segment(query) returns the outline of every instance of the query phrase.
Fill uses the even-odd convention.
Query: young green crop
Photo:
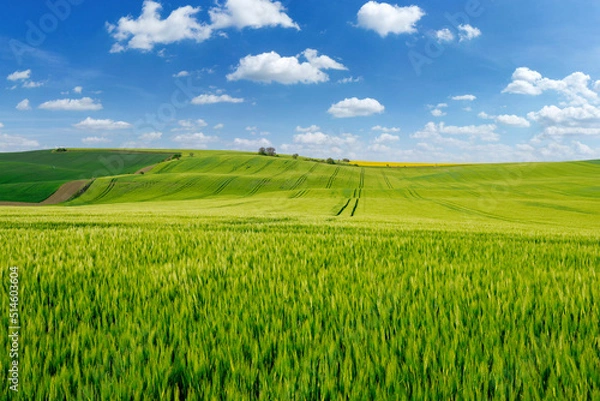
[[[595,399],[600,397],[600,304],[600,253],[597,234],[584,235],[543,231],[523,233],[516,229],[467,229],[459,224],[450,224],[447,229],[351,220],[299,219],[291,217],[257,219],[211,217],[189,208],[154,207],[152,214],[132,206],[107,206],[91,208],[5,209],[0,214],[0,279],[7,294],[9,266],[20,267],[22,310],[21,399],[473,399]],[[2,375],[1,397],[8,397],[6,375]],[[0,349],[7,349],[7,336],[1,336]],[[7,366],[8,353],[1,352],[2,366]],[[1,297],[0,308],[7,310],[7,297]],[[8,326],[5,313],[1,324]]]

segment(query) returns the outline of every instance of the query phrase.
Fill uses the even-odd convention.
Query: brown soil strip
[[[0,206],[34,206],[53,205],[67,201],[73,197],[85,188],[91,180],[77,180],[79,181],[74,181],[63,184],[59,189],[48,198],[42,202],[38,203],[12,202],[0,202]]]

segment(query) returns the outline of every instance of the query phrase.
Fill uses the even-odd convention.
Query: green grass
[[[65,152],[55,152],[48,150],[17,153],[0,153],[0,201],[23,202],[40,202],[47,198],[63,184],[70,181],[99,177],[133,173],[142,168],[160,162],[173,153],[142,153],[130,151],[90,150],[76,150]]]
[[[0,208],[0,277],[4,294],[9,294],[9,266],[19,266],[21,318],[20,393],[15,399],[116,399],[349,400],[396,399],[433,400],[600,399],[600,209],[599,162],[484,165],[430,168],[360,168],[228,152],[195,152],[195,156],[161,164],[145,175],[115,175],[97,179],[84,195],[66,205],[35,208]],[[0,399],[10,397],[6,375],[1,376]],[[1,366],[10,364],[8,352],[0,352]],[[8,336],[0,336],[0,349],[9,349]],[[0,310],[8,311],[8,296],[1,296]],[[3,313],[0,324],[9,327],[8,313]]]

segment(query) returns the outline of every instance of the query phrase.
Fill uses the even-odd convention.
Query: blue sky
[[[261,146],[273,146],[281,153],[297,153],[308,156],[397,161],[453,161],[474,162],[600,159],[600,3],[584,0],[531,2],[490,0],[386,2],[343,0],[304,0],[136,1],[50,0],[46,2],[10,2],[4,5],[0,27],[0,75],[4,82],[0,104],[0,152],[57,147],[123,147],[257,150]]]

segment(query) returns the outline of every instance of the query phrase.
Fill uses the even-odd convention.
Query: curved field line
[[[274,160],[270,160],[265,163],[265,164],[252,174],[257,174],[261,172],[274,162]]]
[[[257,183],[253,188],[248,194],[247,196],[252,196],[257,193],[260,189],[268,184],[271,180],[272,179],[264,179]]]
[[[93,201],[96,201],[101,199],[108,195],[108,194],[114,187],[117,180],[118,179],[114,178],[113,177],[107,186]]]
[[[335,215],[336,216],[340,216],[346,208],[347,208],[351,201],[351,199],[348,199],[347,201],[342,207]]]
[[[210,195],[217,195],[221,193],[231,182],[237,178],[238,177],[234,177],[230,178],[221,183],[221,185]]]
[[[330,189],[332,186],[340,170],[340,167],[338,166],[330,177],[326,186],[327,189]]]
[[[389,179],[385,173],[385,172],[382,171],[382,174],[385,182],[389,189],[394,189]]]
[[[301,175],[298,179],[290,189],[290,190],[294,190],[296,189],[305,182],[310,174],[317,168],[318,164],[316,162],[305,174]]]
[[[356,200],[353,208],[350,215],[352,217],[354,216],[359,203],[359,198],[356,199]]]

